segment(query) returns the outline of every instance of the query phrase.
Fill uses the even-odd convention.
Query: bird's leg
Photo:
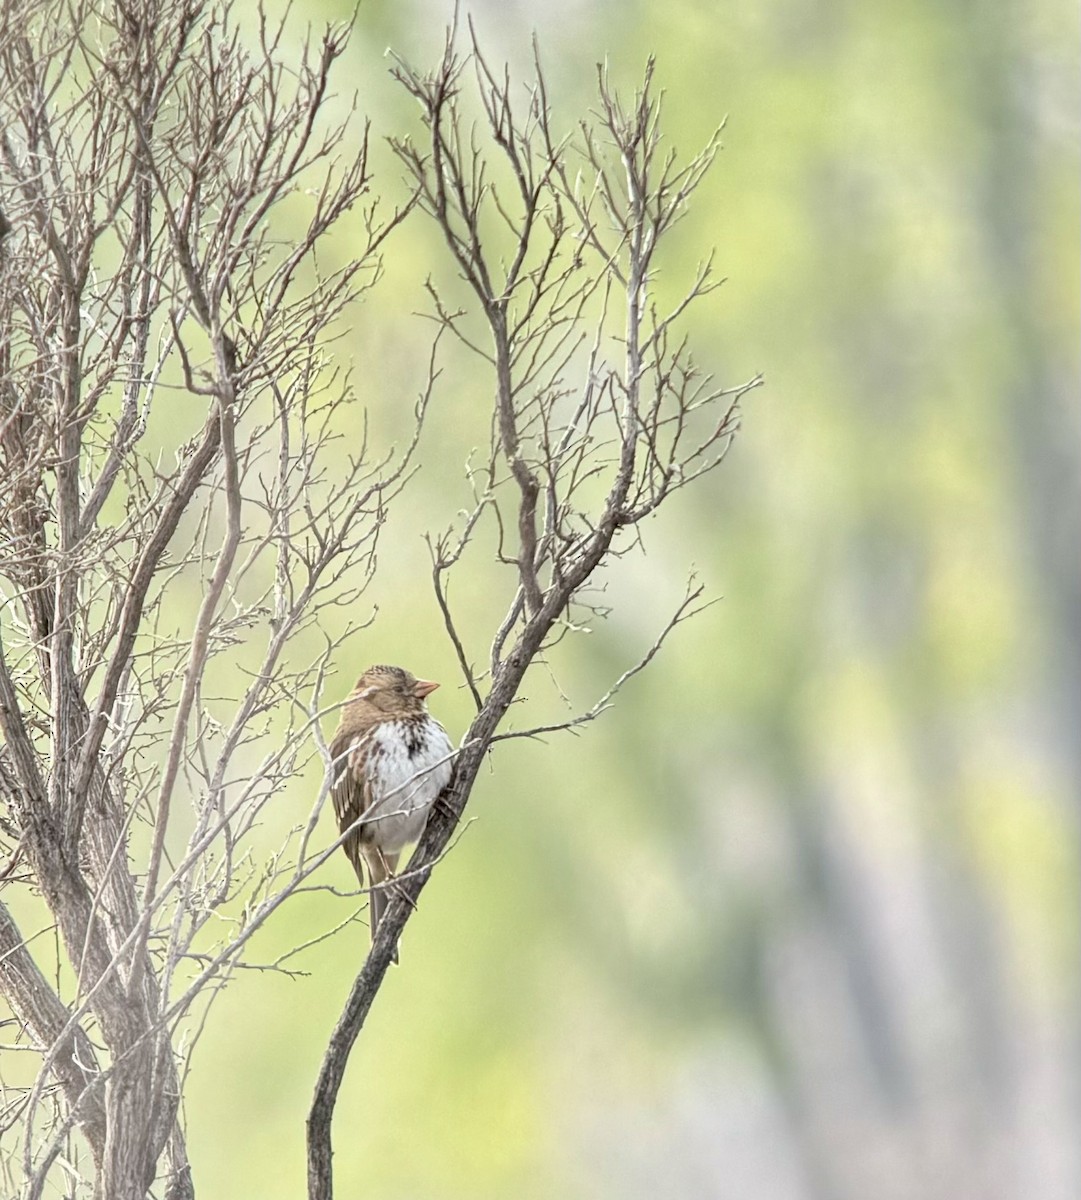
[[[453,807],[450,802],[446,797],[443,791],[437,797],[433,804],[433,810],[438,809],[446,818],[455,819],[457,815]]]
[[[388,890],[393,890],[396,895],[404,899],[416,912],[417,906],[402,886],[396,883],[396,870],[399,858],[399,854],[387,855],[380,848],[376,847],[376,851],[384,871]]]

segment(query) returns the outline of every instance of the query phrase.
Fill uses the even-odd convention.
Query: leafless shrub
[[[340,842],[314,839],[326,788],[267,863],[254,856],[251,835],[268,801],[326,748],[320,729],[326,671],[352,628],[343,613],[368,587],[387,507],[405,484],[437,373],[435,347],[444,332],[469,344],[489,372],[493,398],[489,450],[471,476],[476,503],[457,528],[431,539],[435,597],[477,709],[443,805],[433,817],[331,1040],[309,1121],[309,1194],[331,1195],[329,1122],[346,1059],[418,893],[458,824],[482,759],[494,741],[540,730],[497,731],[528,669],[591,608],[584,589],[601,563],[634,545],[637,523],[724,458],[746,386],[725,390],[696,368],[677,330],[685,308],[713,286],[707,263],[672,312],[659,313],[650,298],[658,248],[714,157],[716,142],[684,166],[662,148],[651,74],[627,107],[599,77],[600,110],[570,139],[555,135],[540,69],[519,110],[509,78],[492,70],[473,42],[460,54],[453,29],[438,67],[426,76],[399,62],[394,74],[420,105],[424,140],[392,143],[415,188],[414,203],[381,215],[369,198],[368,133],[353,111],[328,100],[328,81],[348,31],[332,28],[292,60],[281,29],[263,17],[243,36],[227,4],[157,0],[102,6],[80,0],[26,0],[5,6],[0,21],[0,530],[0,789],[6,884],[34,888],[54,920],[66,973],[51,980],[8,908],[0,904],[0,988],[37,1063],[31,1082],[5,1088],[0,1122],[22,1134],[0,1159],[8,1194],[38,1197],[54,1175],[68,1191],[122,1200],[145,1196],[157,1177],[169,1198],[194,1195],[179,1110],[185,1063],[200,1024],[178,1050],[178,1027],[201,1013],[243,957],[251,935],[319,869]],[[406,446],[371,446],[363,413],[328,349],[343,312],[377,277],[381,244],[413,207],[437,224],[487,333],[483,345],[434,283],[428,290],[438,330]],[[505,613],[479,666],[456,624],[446,580],[472,554],[493,554],[515,572]],[[328,268],[317,251],[343,214],[359,207],[367,237],[352,258]],[[548,731],[588,722],[700,601],[692,586],[656,642],[597,705]],[[474,136],[462,92],[468,83],[479,102],[488,141]],[[178,598],[195,594],[198,614],[188,628]]]
[[[0,445],[4,581],[0,703],[10,879],[23,863],[54,915],[76,983],[65,1001],[44,979],[5,911],[3,991],[43,1059],[37,1084],[18,1104],[25,1137],[8,1179],[35,1196],[59,1155],[75,1171],[68,1135],[76,1124],[89,1149],[100,1196],[145,1196],[163,1150],[171,1157],[169,1195],[192,1191],[176,1113],[179,1091],[171,1032],[209,982],[234,966],[246,939],[303,865],[307,839],[208,958],[203,930],[217,911],[258,882],[246,839],[263,805],[310,755],[313,714],[291,700],[315,696],[333,644],[299,670],[288,648],[318,627],[320,614],[365,589],[385,507],[406,476],[411,451],[377,455],[364,443],[362,414],[323,348],[342,309],[371,281],[381,240],[402,216],[367,214],[368,241],[353,260],[325,272],[315,253],[322,237],[368,190],[367,145],[349,111],[334,125],[327,112],[328,75],[345,47],[346,30],[330,30],[285,71],[280,30],[261,20],[254,39],[243,39],[226,9],[185,2],[123,6],[30,3],[5,6],[0,36],[3,208],[8,225],[0,290]],[[348,429],[355,447],[346,479],[327,479],[325,450]],[[170,599],[178,587],[203,591],[195,626],[183,630]],[[54,1080],[64,1094],[63,1121],[41,1107]],[[267,746],[270,713],[285,710],[288,723]]]
[[[579,619],[599,615],[585,588],[602,563],[634,546],[636,526],[679,490],[720,465],[736,431],[740,400],[759,380],[724,389],[697,368],[677,327],[688,307],[714,287],[707,261],[672,311],[659,312],[650,295],[659,244],[680,216],[716,154],[717,138],[686,165],[663,147],[651,61],[641,89],[626,106],[599,70],[599,109],[569,138],[555,135],[540,64],[520,106],[509,73],[491,69],[470,26],[468,52],[458,53],[456,28],[452,26],[438,67],[425,75],[399,59],[394,75],[419,104],[425,139],[392,142],[415,184],[419,207],[439,228],[458,272],[474,297],[473,311],[451,308],[433,283],[427,284],[435,321],[465,344],[488,370],[493,396],[487,460],[470,474],[476,501],[457,528],[431,541],[434,591],[478,713],[463,739],[444,805],[433,813],[411,863],[407,886],[393,894],[369,958],[358,976],[327,1053],[309,1118],[309,1195],[312,1200],[331,1196],[330,1121],[346,1061],[431,866],[449,845],[485,755],[496,740],[569,730],[600,715],[625,680],[649,663],[672,628],[698,611],[702,589],[693,585],[652,646],[591,709],[553,725],[496,732],[526,675]],[[455,622],[445,580],[477,543],[486,518],[492,535],[483,551],[516,568],[514,582],[483,667],[477,667]],[[471,83],[487,125],[482,144],[462,94]],[[487,340],[474,340],[468,318],[480,315]]]

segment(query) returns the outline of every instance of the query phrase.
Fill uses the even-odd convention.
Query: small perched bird
[[[394,876],[402,847],[420,837],[433,804],[450,779],[452,747],[444,728],[427,712],[425,699],[440,684],[419,679],[397,666],[375,665],[363,672],[343,707],[340,722],[330,745],[333,783],[332,794],[340,830],[344,832],[362,818],[342,844],[363,888],[365,884],[365,866],[370,883],[370,924],[373,941],[388,898],[384,885]]]

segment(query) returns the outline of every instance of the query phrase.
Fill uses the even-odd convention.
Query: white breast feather
[[[429,809],[448,782],[451,774],[451,743],[442,727],[433,718],[426,730],[425,747],[411,759],[407,752],[408,729],[400,722],[387,722],[376,727],[369,735],[375,743],[376,752],[370,756],[372,804],[364,813],[365,822],[378,821],[378,841],[387,852],[397,852],[407,843],[418,839],[424,827]]]

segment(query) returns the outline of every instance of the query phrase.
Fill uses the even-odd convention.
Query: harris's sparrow
[[[450,779],[452,747],[444,728],[426,711],[425,698],[440,685],[417,678],[397,666],[375,665],[364,671],[342,709],[340,723],[330,745],[333,777],[332,797],[342,833],[363,818],[342,844],[363,888],[365,884],[365,867],[370,881],[370,926],[373,940],[387,901],[386,884],[393,878],[402,848],[421,837],[430,808]]]

